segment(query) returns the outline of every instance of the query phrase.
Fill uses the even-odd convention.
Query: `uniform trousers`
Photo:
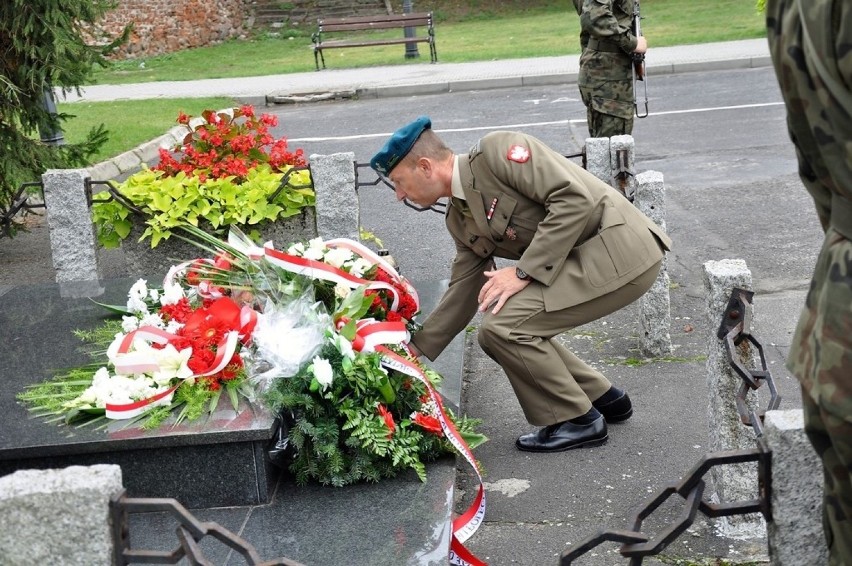
[[[479,343],[485,353],[502,367],[510,382],[529,423],[536,426],[546,426],[581,416],[590,410],[593,402],[608,391],[611,385],[604,375],[584,362],[557,341],[559,334],[617,311],[642,296],[655,282],[663,260],[619,289],[590,301],[557,311],[546,312],[541,284],[534,282],[509,299],[497,315],[485,312],[478,336]]]
[[[806,434],[822,461],[824,475],[823,526],[829,553],[829,565],[834,566],[849,566],[852,562],[852,423],[827,411],[814,402],[809,393],[803,389],[802,396]]]

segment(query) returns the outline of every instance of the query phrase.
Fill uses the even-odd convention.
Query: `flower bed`
[[[299,217],[293,224],[315,231],[315,220],[304,212],[314,206],[314,196],[302,149],[289,151],[286,138],[275,139],[268,130],[277,125],[277,117],[265,114],[257,116],[251,105],[218,112],[207,110],[197,119],[181,113],[176,121],[188,130],[185,138],[171,150],[161,149],[159,164],[134,174],[112,190],[114,198],[95,200],[91,206],[99,243],[108,249],[122,245],[129,239],[148,244],[148,250],[171,238],[175,229],[187,223],[201,228],[210,233],[225,237],[230,226],[234,226],[256,238],[270,225],[287,223],[286,218]],[[293,237],[277,241],[290,241],[308,236],[290,231]],[[134,259],[141,254],[130,251]]]

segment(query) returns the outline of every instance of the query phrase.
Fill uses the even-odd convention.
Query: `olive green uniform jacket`
[[[617,191],[534,137],[515,132],[494,132],[483,137],[470,153],[458,157],[461,181],[470,216],[466,216],[455,205],[447,208],[446,225],[455,243],[456,252],[448,289],[439,304],[412,338],[412,344],[423,354],[433,361],[454,337],[465,328],[476,313],[478,293],[487,279],[482,272],[492,268],[494,256],[518,261],[518,266],[542,285],[546,311],[558,311],[603,296],[625,285],[660,261],[672,243],[664,232]]]

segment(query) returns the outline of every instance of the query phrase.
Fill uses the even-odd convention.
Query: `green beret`
[[[426,116],[421,116],[412,122],[396,130],[381,149],[370,160],[371,167],[382,175],[388,175],[393,169],[409,152],[416,141],[425,129],[431,129],[431,119]]]

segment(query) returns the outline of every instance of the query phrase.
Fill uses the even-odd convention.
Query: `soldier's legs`
[[[557,344],[553,338],[562,332],[605,316],[635,301],[649,289],[658,275],[661,261],[625,286],[606,295],[560,311],[546,312],[540,284],[532,284],[511,298],[497,315],[485,313],[478,335],[482,350],[500,364],[510,381],[529,424],[544,426],[568,420],[584,414],[592,408],[591,401],[598,398],[609,389],[611,384],[605,377]]]
[[[597,84],[579,86],[581,97],[587,109],[587,121],[590,137],[597,138],[632,134],[634,119],[633,104],[632,83],[621,81],[607,81]]]
[[[618,135],[628,135],[632,134],[633,118],[626,119],[615,116],[594,111],[590,109],[588,113],[590,137],[597,138],[607,137],[606,138]]]
[[[820,408],[804,389],[802,395],[805,430],[810,441],[823,463],[824,484],[823,511],[823,525],[829,552],[829,562],[831,566],[852,565],[852,424]]]

